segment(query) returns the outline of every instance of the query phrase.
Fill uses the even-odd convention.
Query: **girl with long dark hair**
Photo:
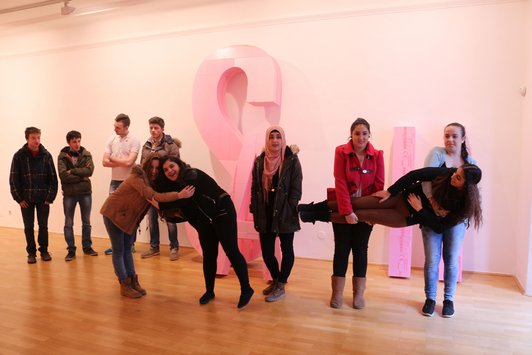
[[[199,169],[193,168],[176,157],[169,156],[161,158],[161,166],[164,174],[159,174],[159,178],[156,184],[158,191],[181,191],[185,189],[194,188],[193,195],[189,198],[176,201],[172,203],[160,203],[159,208],[163,211],[169,209],[177,208],[182,216],[197,230],[201,247],[203,252],[203,268],[206,291],[199,299],[199,303],[203,305],[208,303],[215,298],[214,288],[217,267],[218,245],[221,245],[237,275],[240,283],[241,293],[237,307],[241,309],[248,304],[254,292],[250,285],[246,261],[238,248],[236,211],[230,195],[226,192],[208,175]]]

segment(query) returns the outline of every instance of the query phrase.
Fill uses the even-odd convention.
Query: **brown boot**
[[[145,289],[141,287],[138,281],[138,275],[135,275],[130,277],[131,279],[131,287],[138,292],[143,296],[147,294],[147,293]]]
[[[353,287],[353,307],[356,309],[361,309],[365,308],[365,305],[364,292],[366,288],[366,278],[364,277],[354,277],[354,275],[352,279]]]
[[[131,277],[127,277],[127,278],[123,280],[119,280],[121,288],[120,292],[122,296],[128,297],[131,298],[137,298],[142,297],[142,294],[136,290],[131,287]]]
[[[330,306],[333,308],[340,308],[342,307],[343,299],[343,292],[345,285],[345,277],[331,276],[332,290],[332,294],[330,302]]]

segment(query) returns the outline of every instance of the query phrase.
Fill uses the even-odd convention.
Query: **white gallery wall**
[[[161,0],[100,14],[68,17],[20,25],[0,25],[0,116],[2,121],[0,167],[0,226],[23,228],[19,208],[10,196],[8,178],[12,154],[24,144],[24,127],[31,126],[42,128],[42,143],[55,157],[65,144],[65,132],[74,129],[83,133],[82,143],[93,155],[96,165],[93,181],[93,236],[107,237],[98,209],[107,195],[111,171],[101,166],[104,144],[113,131],[113,118],[122,111],[132,118],[130,130],[144,141],[149,137],[147,119],[155,114],[167,120],[166,132],[183,140],[182,158],[223,181],[224,172],[200,136],[192,115],[191,95],[195,74],[203,59],[218,49],[239,43],[259,47],[275,58],[281,69],[283,86],[280,124],[284,127],[289,144],[299,144],[304,175],[303,201],[324,200],[326,187],[333,186],[332,170],[334,147],[345,142],[353,119],[364,116],[371,124],[373,145],[384,150],[388,185],[393,129],[397,126],[416,127],[416,166],[421,167],[426,154],[435,145],[441,145],[444,125],[456,121],[466,125],[472,154],[483,170],[482,190],[484,223],[478,232],[470,229],[464,242],[464,270],[516,275],[524,289],[530,289],[529,274],[531,175],[527,146],[530,129],[530,99],[520,95],[520,88],[530,81],[531,46],[527,35],[532,17],[528,1],[417,1],[413,0],[377,1],[318,0],[304,1],[261,0],[208,2],[178,7],[177,2]],[[332,226],[326,224],[304,225],[295,238],[296,256],[331,260],[333,252]],[[376,226],[369,246],[370,263],[387,264],[387,228]],[[50,231],[63,232],[62,201],[60,195],[51,208]],[[415,229],[413,266],[422,266],[423,254],[420,233]],[[244,134],[256,134],[245,122],[245,112],[235,112],[235,119]],[[180,242],[187,244],[184,228],[180,228]],[[140,240],[148,241],[144,222]],[[80,220],[76,220],[75,231],[80,234]],[[517,198],[518,212],[513,206]]]

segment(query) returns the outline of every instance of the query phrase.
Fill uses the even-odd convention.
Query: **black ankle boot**
[[[309,204],[299,204],[298,206],[298,210],[299,212],[308,211],[328,211],[328,207],[327,200],[326,200],[316,203],[312,202]]]
[[[329,222],[330,222],[330,212],[328,211],[300,211],[299,214],[302,222],[313,223],[313,225],[316,221]]]

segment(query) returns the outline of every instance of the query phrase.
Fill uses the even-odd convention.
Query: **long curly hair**
[[[457,170],[455,169],[451,170],[449,173],[442,175],[433,180],[432,189],[433,196],[440,206],[445,209],[450,211],[448,217],[457,223],[465,219],[472,220],[475,228],[478,229],[482,223],[482,215],[481,198],[478,186],[482,176],[482,173],[479,167],[473,164],[465,164],[460,167],[464,170],[465,182],[463,189],[456,189],[450,183],[452,174]]]

